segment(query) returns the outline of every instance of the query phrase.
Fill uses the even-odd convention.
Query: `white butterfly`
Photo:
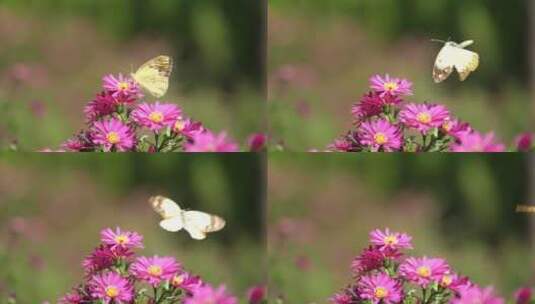
[[[163,218],[159,224],[161,228],[171,232],[176,232],[182,229],[186,230],[193,239],[199,240],[206,239],[206,233],[218,231],[224,228],[225,222],[221,217],[198,211],[183,211],[178,204],[170,199],[162,196],[154,196],[149,199],[149,202],[155,211]]]
[[[470,73],[476,70],[479,64],[479,56],[477,53],[464,49],[475,42],[472,40],[468,40],[458,44],[458,43],[451,41],[446,42],[438,54],[433,69],[433,78],[436,84],[437,83],[441,82],[448,78],[453,71],[453,67],[457,70],[460,80],[463,81],[467,78]]]
[[[173,68],[173,62],[171,57],[167,56],[158,56],[144,63],[136,72],[131,74],[132,78],[142,87],[155,97],[159,98],[165,95],[169,86],[169,78]]]

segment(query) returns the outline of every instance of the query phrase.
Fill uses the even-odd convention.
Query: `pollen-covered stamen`
[[[117,297],[119,294],[119,290],[116,286],[110,285],[105,288],[105,292],[108,297],[113,298]]]
[[[431,122],[432,118],[430,114],[431,113],[425,112],[421,112],[417,114],[417,119],[420,123],[427,124]]]
[[[384,298],[388,296],[388,289],[387,289],[383,287],[379,286],[374,289],[374,293],[375,297],[380,299]]]
[[[387,82],[384,84],[384,88],[385,90],[390,92],[398,89],[398,84],[395,82]]]
[[[179,120],[176,121],[173,127],[173,129],[175,132],[179,132],[183,131],[185,126],[185,122],[179,119]]]
[[[153,276],[158,277],[162,275],[162,268],[160,266],[156,265],[150,265],[147,270],[150,275]]]
[[[379,132],[374,135],[374,140],[376,144],[382,145],[388,142],[388,137],[383,133]]]
[[[398,238],[394,235],[389,235],[387,236],[386,236],[384,240],[385,244],[390,245],[395,245],[399,242]]]
[[[116,144],[120,142],[120,137],[118,133],[113,131],[108,133],[107,132],[106,139],[110,144]]]
[[[119,82],[117,85],[118,90],[123,91],[128,90],[130,86],[131,85],[127,82],[123,81],[124,82]]]
[[[418,275],[425,278],[430,277],[431,273],[431,271],[429,267],[427,266],[420,266],[417,270]]]
[[[441,286],[446,287],[450,285],[451,284],[453,280],[451,276],[449,275],[444,275],[441,280]]]
[[[152,122],[157,123],[159,123],[163,121],[164,117],[163,113],[158,111],[154,111],[149,114],[149,118]]]
[[[177,275],[175,276],[174,276],[171,282],[173,286],[180,286],[184,281],[184,275]]]
[[[118,244],[122,245],[127,244],[129,243],[129,239],[128,236],[123,234],[124,235],[120,235],[116,236],[115,240]]]

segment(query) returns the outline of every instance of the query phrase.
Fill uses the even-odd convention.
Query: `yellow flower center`
[[[388,235],[384,240],[385,244],[390,245],[394,245],[398,243],[398,240],[396,236],[394,235]]]
[[[111,285],[107,287],[106,287],[105,291],[107,296],[111,298],[114,298],[118,296],[119,294],[119,289],[116,287]]]
[[[443,123],[442,128],[447,132],[449,132],[450,131],[452,127],[452,123],[449,121],[447,121]]]
[[[127,90],[129,87],[129,83],[127,82],[120,82],[118,85],[118,89],[122,91]]]
[[[129,241],[129,240],[128,236],[124,235],[120,235],[116,237],[115,240],[117,243],[123,245],[123,244],[127,244]]]
[[[426,124],[431,122],[431,115],[427,112],[422,112],[417,114],[417,120],[422,123]]]
[[[185,122],[181,120],[177,120],[175,123],[173,129],[174,127],[175,132],[180,132],[184,129],[185,125]]]
[[[450,285],[452,282],[452,277],[449,275],[444,275],[441,280],[441,285],[446,287]]]
[[[164,117],[163,118],[163,113],[162,113],[158,111],[153,111],[155,112],[150,113],[149,118],[152,122],[157,123],[158,123],[162,122]]]
[[[162,273],[162,268],[160,266],[156,265],[152,265],[148,267],[148,273],[153,276],[159,277]]]
[[[380,145],[384,144],[388,142],[388,137],[383,133],[379,132],[374,135],[374,141],[377,142],[375,143]]]
[[[388,290],[386,288],[382,287],[379,286],[374,289],[374,293],[375,297],[380,299],[384,298],[388,296]]]
[[[182,275],[177,275],[173,277],[172,282],[171,282],[173,286],[180,286],[184,281],[184,276]]]
[[[112,132],[114,131],[110,132],[106,135],[106,137],[107,141],[112,144],[118,144],[116,143],[120,142],[120,137],[117,132]]]
[[[397,89],[398,89],[398,84],[394,82],[388,82],[384,84],[384,89],[387,91],[393,91]]]
[[[431,271],[429,267],[427,266],[420,266],[417,270],[418,275],[425,278],[429,277],[431,275]]]

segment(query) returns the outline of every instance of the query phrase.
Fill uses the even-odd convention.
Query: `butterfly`
[[[149,199],[149,202],[154,210],[163,218],[159,224],[162,229],[172,232],[176,232],[185,229],[193,239],[200,240],[205,239],[207,233],[218,231],[224,228],[225,222],[221,217],[198,211],[188,211],[182,210],[178,204],[171,199],[161,196],[154,196]]]
[[[477,53],[464,49],[475,42],[472,40],[468,40],[461,43],[457,43],[452,41],[447,41],[438,54],[433,69],[433,78],[436,84],[446,80],[452,72],[454,67],[457,71],[462,82],[467,78],[470,73],[476,70],[479,64],[479,56]]]
[[[159,98],[165,95],[168,89],[169,83],[169,78],[173,68],[173,61],[171,57],[162,55],[152,59],[143,64],[136,72],[131,74],[132,78],[142,87],[152,95],[157,98]]]

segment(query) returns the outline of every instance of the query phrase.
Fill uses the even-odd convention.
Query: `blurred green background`
[[[501,140],[510,145],[515,134],[533,129],[533,106],[529,85],[529,25],[527,0],[502,1],[498,0],[451,1],[445,0],[410,0],[396,1],[382,0],[294,1],[272,0],[269,5],[268,58],[270,126],[274,141],[292,150],[302,151],[312,148],[322,148],[351,127],[351,107],[368,89],[368,78],[375,74],[387,74],[412,80],[415,93],[409,100],[421,103],[425,101],[444,103],[461,119],[470,122],[480,132],[495,131]],[[434,60],[442,45],[429,40],[434,39],[448,40],[458,41],[473,39],[476,43],[468,48],[479,53],[481,60],[479,68],[464,82],[459,82],[457,75],[453,75],[444,83],[434,84],[431,77]]]
[[[311,154],[308,158],[297,157],[298,153],[279,153],[270,156],[268,187],[268,241],[270,297],[282,296],[288,303],[326,303],[329,296],[351,282],[350,260],[368,245],[368,235],[371,230],[388,228],[413,235],[414,250],[408,252],[416,256],[439,256],[447,259],[454,269],[482,286],[493,285],[502,296],[510,300],[516,287],[535,285],[535,263],[532,240],[535,236],[529,225],[535,218],[529,214],[516,213],[516,205],[535,204],[529,197],[529,170],[527,156],[519,154],[499,155],[392,155],[364,154],[359,156],[340,154]]]
[[[0,2],[0,108],[4,114],[0,126],[0,148],[16,142],[24,150],[34,150],[45,147],[55,147],[84,126],[83,106],[100,91],[101,79],[105,74],[128,74],[149,59],[161,54],[169,54],[175,58],[175,67],[169,93],[162,99],[180,104],[187,114],[217,131],[226,130],[237,140],[243,143],[249,134],[262,131],[265,123],[263,95],[264,81],[264,21],[265,9],[263,1],[233,0],[232,2],[219,0],[192,1],[186,0],[121,0],[117,1],[69,0],[5,0]]]
[[[0,298],[5,299],[7,294],[15,293],[20,303],[40,303],[46,299],[54,303],[57,298],[83,279],[82,261],[99,243],[101,229],[116,226],[141,233],[144,237],[145,249],[139,250],[140,255],[173,255],[189,270],[215,285],[226,284],[230,291],[242,298],[249,287],[265,282],[265,245],[263,219],[263,199],[264,195],[263,156],[254,154],[232,155],[207,154],[203,155],[75,155],[25,154],[2,154],[0,160]],[[222,231],[210,235],[203,241],[192,240],[185,232],[169,233],[158,227],[159,218],[146,201],[149,197],[159,194],[175,199],[184,208],[204,211],[222,216],[228,223]]]

